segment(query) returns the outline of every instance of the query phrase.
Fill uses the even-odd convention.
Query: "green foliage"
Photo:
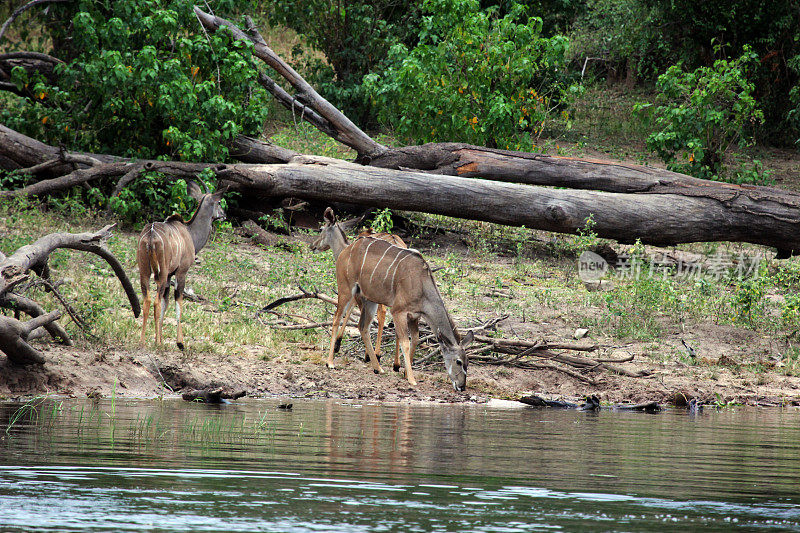
[[[757,319],[763,317],[764,305],[764,300],[766,292],[768,277],[759,275],[741,280],[737,285],[734,292],[732,301],[735,321],[747,324],[751,327],[755,327]]]
[[[373,111],[362,86],[363,76],[378,69],[386,58],[389,48],[396,43],[404,43],[409,46],[416,44],[420,13],[420,2],[416,0],[380,0],[373,2],[358,0],[333,1],[329,0],[273,0],[270,6],[269,17],[272,23],[287,26],[302,35],[312,47],[324,54],[324,60],[296,49],[296,54],[303,61],[307,79],[316,88],[318,92],[355,122],[366,125],[372,121]]]
[[[370,227],[376,232],[391,233],[393,226],[392,213],[389,208],[385,208],[378,212],[373,221]]]
[[[62,27],[53,26],[53,43],[68,42],[67,48],[53,50],[55,55],[67,56],[67,62],[57,67],[58,83],[49,86],[43,78],[30,78],[22,68],[14,68],[11,79],[20,88],[32,88],[35,99],[2,111],[2,120],[13,128],[51,144],[63,144],[69,148],[136,158],[164,158],[188,161],[224,161],[229,157],[226,143],[239,134],[258,135],[261,131],[269,98],[265,90],[252,83],[255,73],[251,60],[252,45],[233,39],[226,30],[207,35],[203,31],[193,32],[198,26],[190,1],[119,0],[99,2],[86,1],[51,6]],[[175,185],[163,185],[151,175],[140,179],[111,205],[124,219],[133,220],[145,216],[169,214],[168,208],[177,203]]]
[[[788,330],[792,330],[796,333],[800,328],[800,294],[788,294],[781,310],[781,321],[784,328]]]
[[[684,306],[674,285],[671,280],[665,278],[661,273],[650,268],[637,269],[636,276],[628,283],[622,284],[617,288],[605,294],[605,302],[607,310],[614,319],[612,323],[613,334],[621,338],[632,338],[644,340],[657,338],[661,334],[662,326],[658,319],[667,310],[677,315],[681,314]],[[637,257],[633,260],[641,261]]]
[[[583,61],[588,57],[602,59],[589,64],[589,72],[593,71],[595,67],[604,68],[608,76],[618,79],[626,75],[633,80],[639,77],[654,79],[656,75],[669,65],[675,63],[679,58],[674,55],[675,49],[663,36],[663,30],[658,23],[658,11],[652,3],[641,0],[587,0],[586,8],[578,18],[572,27],[570,36],[573,43],[569,54],[583,67]]]
[[[410,51],[403,45],[395,45],[390,52],[391,65],[382,75],[372,74],[365,78],[365,84],[379,111],[379,119],[394,127],[399,135],[417,142],[444,140],[530,150],[545,128],[556,120],[569,118],[566,109],[572,91],[577,91],[577,87],[569,84],[565,66],[565,55],[569,41],[561,36],[541,38],[541,19],[524,17],[522,8],[516,5],[503,17],[496,16],[496,9],[481,11],[478,1],[426,0],[419,45]]]
[[[734,60],[721,59],[714,62],[713,67],[702,67],[687,73],[678,65],[674,65],[658,78],[657,88],[661,91],[657,97],[661,104],[653,111],[649,104],[637,104],[634,109],[643,116],[652,111],[657,131],[648,137],[647,146],[666,162],[670,169],[703,178],[725,178],[723,160],[725,153],[729,147],[736,143],[743,147],[753,142],[753,128],[763,122],[763,115],[753,95],[754,87],[747,77],[749,67],[757,60],[756,55],[748,47],[742,56]]]
[[[580,12],[571,32],[574,44],[572,58],[581,64],[586,57],[603,58],[590,64],[611,79],[653,80],[671,65],[681,63],[687,70],[712,66],[718,54],[710,43],[719,43],[725,46],[725,57],[734,58],[742,55],[749,46],[760,60],[752,65],[751,79],[757,88],[754,95],[765,115],[765,128],[760,131],[777,141],[795,141],[800,131],[800,116],[787,117],[790,111],[797,106],[798,100],[791,101],[789,96],[793,87],[798,87],[800,72],[791,65],[800,52],[800,11],[795,0],[778,0],[767,2],[756,0],[727,0],[724,4],[686,0],[587,0],[586,8]]]

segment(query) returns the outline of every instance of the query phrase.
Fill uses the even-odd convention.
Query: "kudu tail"
[[[152,224],[149,229],[144,232],[140,240],[139,258],[139,263],[140,269],[147,273],[147,278],[151,275],[158,279],[160,271],[159,262],[159,258],[163,256],[164,251],[163,246],[163,241],[156,231]]]

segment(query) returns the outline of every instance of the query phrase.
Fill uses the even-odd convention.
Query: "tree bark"
[[[594,230],[598,236],[632,244],[637,239],[655,245],[671,245],[688,242],[730,240],[773,246],[785,251],[800,251],[800,207],[791,199],[781,202],[772,197],[762,198],[736,194],[724,199],[717,198],[715,190],[705,197],[694,187],[688,191],[681,185],[663,186],[657,191],[644,194],[626,194],[595,191],[556,189],[441,175],[434,178],[430,174],[362,166],[333,159],[303,156],[283,165],[234,165],[217,167],[218,176],[268,196],[291,197],[330,202],[347,202],[356,204],[424,212],[564,233],[574,233],[585,226],[586,219],[591,215],[595,223]]]
[[[426,212],[565,233],[575,233],[592,214],[597,235],[627,243],[640,239],[647,244],[666,245],[702,241],[740,241],[777,247],[781,258],[800,252],[800,194],[775,188],[718,183],[646,167],[495,150],[453,143],[407,147],[371,161],[378,165],[404,168],[404,154],[412,153],[411,158],[435,174],[345,163],[341,160],[292,155],[290,151],[251,140],[254,149],[275,147],[278,161],[291,157],[292,163],[271,165],[224,165],[155,161],[126,162],[94,154],[66,154],[0,126],[0,140],[7,139],[11,142],[0,145],[0,154],[29,167],[52,159],[76,157],[95,165],[81,175],[123,175],[139,163],[146,170],[157,170],[173,178],[187,178],[208,167],[237,185],[237,189],[267,197],[288,197]],[[476,179],[485,176],[542,185],[575,187],[567,190]],[[28,190],[0,192],[0,196],[42,191],[46,186],[34,183]],[[73,183],[71,178],[56,178],[61,183]]]
[[[10,293],[6,293],[0,300],[0,307],[21,311],[33,318],[46,314],[44,310],[39,304],[32,300],[21,295]],[[64,329],[56,322],[52,322],[43,326],[48,333],[54,338],[60,339],[62,343],[69,346],[72,342]]]
[[[0,351],[6,354],[11,363],[20,365],[35,364],[43,364],[45,360],[41,352],[30,346],[27,341],[33,331],[52,322],[62,316],[59,310],[54,312],[34,318],[27,322],[22,322],[12,318],[0,316]]]

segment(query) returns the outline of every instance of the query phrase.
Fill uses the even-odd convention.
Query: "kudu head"
[[[466,387],[466,381],[468,362],[468,358],[466,352],[466,348],[474,339],[473,331],[469,331],[460,342],[456,339],[455,343],[451,340],[447,339],[441,332],[438,335],[439,344],[441,349],[446,370],[448,375],[451,380],[456,391],[464,391]]]
[[[324,222],[320,230],[319,236],[314,240],[310,246],[313,251],[323,251],[332,249],[337,256],[341,249],[348,244],[348,241],[341,224],[337,222],[337,218],[331,207],[327,207],[323,216]]]
[[[196,181],[192,180],[187,183],[187,192],[189,196],[198,201],[198,208],[193,218],[201,215],[208,218],[211,222],[218,220],[225,220],[227,216],[219,203],[225,191],[224,189],[210,194],[205,188],[205,186],[201,187]]]
[[[187,224],[187,228],[192,238],[195,248],[195,254],[199,252],[206,244],[211,232],[212,223],[217,220],[224,220],[226,215],[220,204],[220,200],[225,192],[225,189],[211,193],[206,190],[202,189],[198,183],[194,181],[189,181],[187,185],[187,191],[190,196],[198,201],[198,206],[194,214],[191,219]]]

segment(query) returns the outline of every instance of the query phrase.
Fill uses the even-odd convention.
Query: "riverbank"
[[[173,305],[167,312],[164,347],[154,347],[150,328],[146,347],[139,346],[141,320],[134,319],[116,279],[101,260],[67,251],[56,251],[50,262],[56,279],[65,279],[62,292],[93,330],[87,337],[74,324],[61,320],[76,343],[69,348],[45,339],[35,342],[47,359],[46,365],[23,368],[13,367],[0,355],[0,398],[12,398],[44,394],[148,397],[177,394],[188,389],[222,388],[254,395],[398,401],[483,402],[490,398],[515,398],[528,393],[573,399],[594,393],[608,403],[654,401],[667,402],[679,392],[712,403],[782,404],[800,401],[800,384],[792,294],[800,271],[798,260],[774,261],[768,249],[741,244],[700,244],[667,250],[602,243],[590,235],[569,237],[435,217],[412,217],[405,239],[423,252],[436,271],[435,277],[451,313],[461,328],[475,327],[508,314],[488,335],[529,341],[572,342],[577,329],[587,329],[584,341],[599,348],[580,355],[601,360],[633,360],[613,364],[629,374],[647,374],[641,377],[624,376],[602,368],[578,370],[537,357],[519,359],[541,367],[523,368],[472,359],[466,393],[454,392],[440,362],[415,371],[420,386],[411,388],[383,357],[384,375],[374,375],[360,359],[364,349],[354,328],[350,328],[334,371],[324,367],[330,333],[327,326],[293,330],[298,325],[330,321],[334,306],[312,297],[276,308],[277,314],[258,313],[264,305],[279,298],[300,293],[299,286],[332,295],[335,287],[332,255],[312,253],[307,247],[308,233],[266,248],[223,226],[189,273],[188,284],[196,298],[183,306],[187,349],[183,352],[174,347],[175,325]],[[83,231],[100,227],[108,221],[88,212],[83,216],[41,211],[33,206],[0,207],[0,251],[7,253],[52,231]],[[642,258],[638,273],[613,268],[599,289],[580,280],[576,257],[583,248],[611,248],[620,257]],[[108,245],[135,281],[135,231],[118,231]],[[692,274],[674,266],[667,270],[653,258],[667,255],[697,262]],[[709,269],[720,256],[732,259],[730,272],[716,278]],[[29,294],[51,310],[61,305],[49,294],[35,288]],[[736,275],[736,267],[758,265],[748,278]],[[393,351],[391,336],[385,338],[384,354]],[[416,358],[419,362],[430,347],[423,344]]]

